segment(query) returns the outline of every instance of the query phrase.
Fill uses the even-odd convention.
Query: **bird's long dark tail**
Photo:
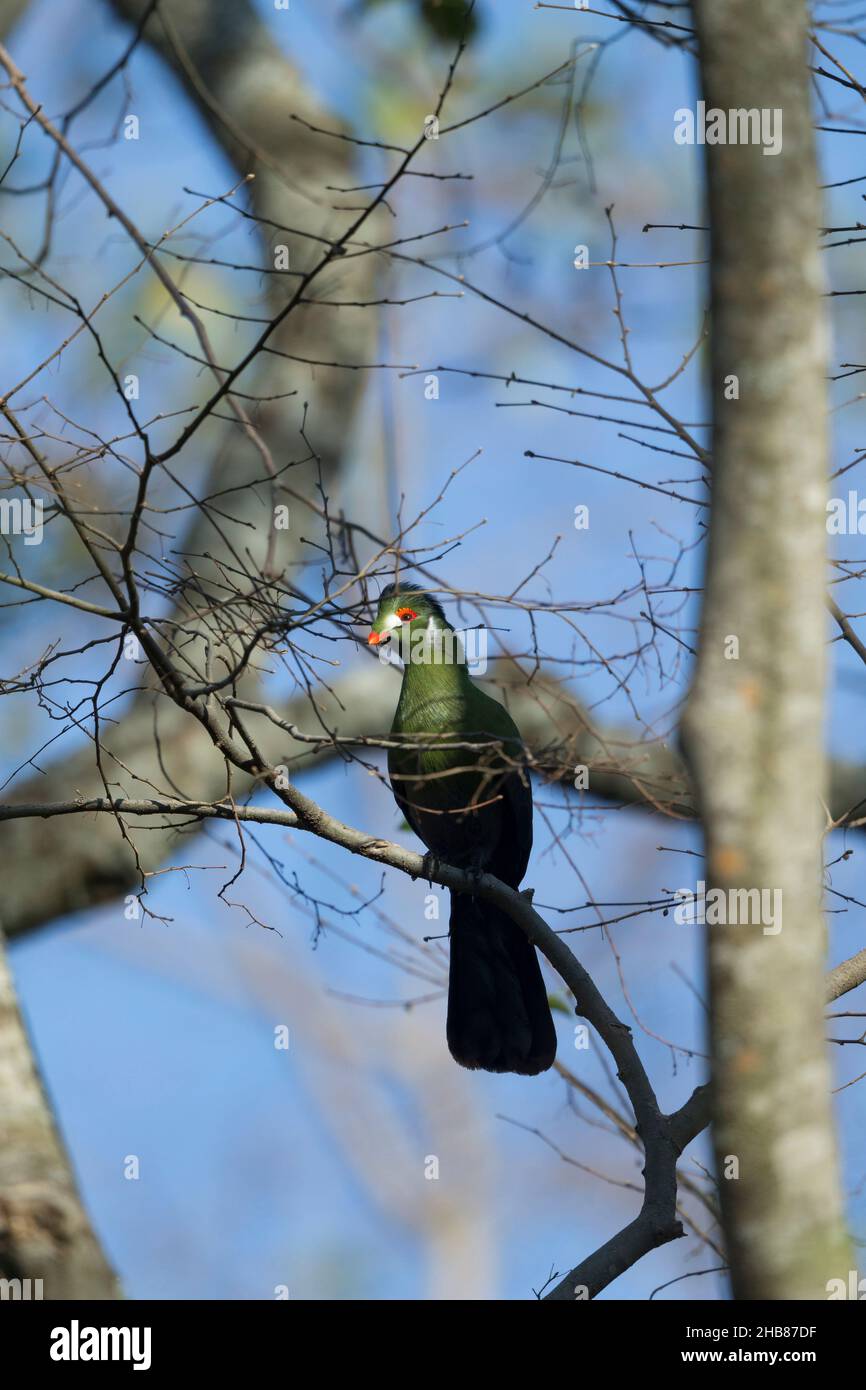
[[[556,1053],[556,1035],[536,951],[521,929],[495,905],[467,894],[453,894],[450,921],[450,965],[447,1022],[447,1041],[452,1057],[466,1068],[534,1075],[551,1067]]]

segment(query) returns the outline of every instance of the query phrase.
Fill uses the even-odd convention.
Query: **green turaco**
[[[503,706],[481,690],[468,674],[463,647],[436,599],[409,584],[389,585],[382,591],[369,642],[375,646],[395,638],[404,660],[402,687],[391,733],[401,738],[389,752],[388,767],[394,795],[410,826],[435,858],[476,874],[488,871],[516,889],[524,876],[532,847],[532,796],[527,774],[521,769],[522,743],[517,727]],[[495,905],[466,893],[451,894],[447,1042],[455,1061],[468,1068],[533,1075],[552,1066],[556,1049],[556,1035],[535,949],[517,925]]]

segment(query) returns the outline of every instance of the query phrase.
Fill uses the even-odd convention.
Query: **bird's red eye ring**
[[[396,616],[402,620],[413,620],[417,618],[417,613],[409,607],[396,609]]]

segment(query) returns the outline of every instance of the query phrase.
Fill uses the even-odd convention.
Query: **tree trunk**
[[[110,1300],[120,1297],[119,1285],[88,1222],[66,1151],[57,1132],[31,1052],[0,937],[0,1281],[18,1281],[3,1285],[0,1298],[22,1298]]]
[[[782,151],[766,155],[759,143],[709,145],[707,155],[712,253],[712,387],[714,430],[712,514],[699,658],[682,730],[701,805],[707,845],[707,884],[726,893],[727,916],[740,916],[740,924],[714,925],[708,896],[714,1139],[734,1293],[738,1299],[824,1299],[828,1279],[846,1275],[851,1263],[843,1222],[822,1015],[824,936],[821,895],[825,784],[823,737],[825,658],[826,337],[817,236],[821,216],[806,59],[808,16],[805,0],[695,0],[706,109],[763,108],[782,113]],[[734,913],[734,890],[769,890],[759,924],[747,925],[742,896]],[[770,921],[774,903],[781,908],[781,930]]]

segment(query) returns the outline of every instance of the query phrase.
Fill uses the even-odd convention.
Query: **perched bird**
[[[476,685],[468,673],[463,646],[436,599],[408,583],[384,588],[368,641],[375,646],[394,638],[404,659],[402,687],[391,731],[400,741],[388,754],[388,767],[394,796],[409,824],[435,858],[475,874],[489,872],[516,889],[524,876],[532,847],[532,794],[527,774],[522,768],[522,743],[518,729],[505,708]],[[535,949],[523,932],[499,907],[468,893],[451,893],[447,1042],[457,1063],[467,1068],[534,1075],[552,1066],[557,1038]]]

